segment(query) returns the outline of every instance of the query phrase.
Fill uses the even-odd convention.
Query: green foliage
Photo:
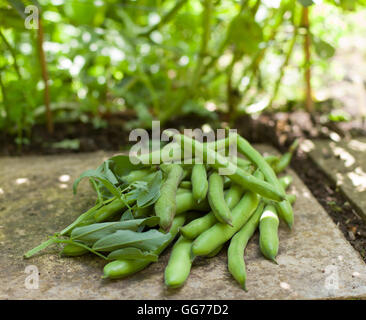
[[[335,109],[337,110],[334,110],[328,115],[328,119],[333,122],[346,122],[351,120],[351,116],[345,111],[340,109]]]
[[[313,40],[315,51],[320,58],[327,59],[331,58],[335,53],[335,49],[332,45],[321,39],[316,37],[313,37]]]
[[[310,6],[314,4],[314,1],[312,0],[298,0],[299,3],[305,7],[306,7]]]
[[[278,7],[268,1],[202,1],[198,0],[162,1],[73,0],[50,1],[9,0],[0,4],[0,129],[16,135],[21,144],[28,135],[33,124],[47,122],[43,85],[37,40],[37,30],[24,28],[25,6],[32,4],[40,8],[44,34],[44,47],[49,77],[51,108],[55,121],[72,121],[80,119],[97,127],[106,126],[99,116],[107,113],[124,112],[128,109],[133,110],[138,120],[128,122],[128,129],[136,127],[149,127],[153,119],[169,120],[173,116],[188,113],[194,113],[207,117],[216,117],[211,108],[207,108],[207,100],[216,110],[225,111],[229,100],[237,112],[247,112],[249,104],[269,100],[280,70],[273,72],[273,66],[284,59],[292,36],[291,29],[298,18],[302,5],[316,7],[311,0],[281,0]],[[325,24],[326,14],[311,16],[312,41],[316,55],[312,57],[313,62],[327,69],[327,62],[335,53],[335,48],[341,31]],[[334,14],[341,14],[339,10],[353,11],[366,5],[366,0],[350,0],[330,1],[325,5]],[[302,96],[301,87],[295,79],[291,90],[278,91],[287,99],[297,99]],[[76,149],[76,144],[65,141],[54,147]],[[302,61],[289,59],[289,64],[294,63],[297,67],[303,65]],[[294,45],[294,50],[298,53],[302,47]]]

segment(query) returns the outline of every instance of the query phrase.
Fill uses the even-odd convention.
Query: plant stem
[[[5,123],[7,125],[8,123],[10,106],[7,99],[7,95],[5,86],[2,80],[2,75],[0,72],[0,88],[1,90],[3,103],[6,115],[6,119],[7,119]]]
[[[222,55],[227,45],[229,36],[230,34],[230,25],[229,27],[226,31],[226,35],[224,39],[221,43],[219,49],[218,47],[217,53],[215,56],[211,57],[211,59],[208,64],[207,64],[203,67],[202,74],[205,74],[216,62]],[[238,17],[243,11],[246,8],[248,0],[243,0],[241,3],[239,12],[237,14],[234,18],[234,19]],[[216,73],[213,78],[216,78],[217,73]]]
[[[273,101],[276,99],[278,91],[279,88],[283,77],[285,73],[285,70],[290,60],[296,41],[298,30],[298,29],[295,25],[294,28],[294,33],[289,46],[285,59],[282,64],[280,71],[280,74],[276,82],[273,90],[272,97],[268,104],[267,108],[272,108]]]
[[[41,16],[41,11],[39,11],[38,20],[38,26],[37,33],[38,37],[37,40],[38,42],[39,56],[41,68],[43,81],[45,86],[44,91],[44,101],[46,109],[47,123],[48,134],[53,134],[54,128],[52,113],[50,107],[50,96],[49,92],[48,73],[46,62],[45,55],[43,47],[44,37],[43,26]]]
[[[213,7],[213,0],[204,0],[204,9],[202,13],[202,26],[203,30],[202,34],[200,47],[197,64],[193,73],[193,79],[187,80],[190,81],[187,85],[188,88],[185,94],[183,94],[173,106],[168,109],[165,113],[161,115],[161,121],[163,125],[175,112],[181,108],[186,100],[193,96],[197,91],[197,87],[200,81],[201,77],[203,73],[204,64],[203,63],[204,59],[207,55],[207,51],[208,43],[210,37],[211,31],[211,22]]]
[[[41,244],[34,248],[30,250],[24,254],[24,258],[29,258],[40,251],[44,249],[48,246],[55,243],[55,239],[53,238],[52,238],[45,241],[41,243]]]
[[[52,239],[54,243],[61,243],[75,245],[83,248],[106,260],[108,260],[107,257],[106,257],[98,252],[89,247],[88,246],[76,241],[74,241],[71,239],[61,239],[56,237]]]
[[[204,0],[204,10],[202,16],[202,28],[203,30],[201,40],[200,49],[196,66],[195,70],[193,74],[193,81],[189,82],[191,83],[189,91],[191,93],[195,90],[197,85],[200,81],[202,75],[202,71],[204,66],[204,59],[207,55],[208,42],[210,38],[211,29],[211,22],[213,5],[212,0]]]
[[[23,79],[22,78],[19,67],[17,62],[16,53],[14,49],[7,40],[5,36],[4,35],[0,29],[0,37],[8,49],[10,53],[13,58],[13,60],[14,68],[17,74],[19,80]]]
[[[311,84],[311,54],[310,50],[311,42],[310,38],[311,38],[310,30],[309,17],[309,8],[303,6],[302,25],[306,32],[305,34],[304,43],[305,67],[304,65],[305,71],[305,104],[306,110],[310,113],[314,112],[313,111],[312,89]]]
[[[261,1],[259,0],[257,0],[255,4],[251,9],[252,10],[253,16],[255,16],[258,10],[261,3]]]

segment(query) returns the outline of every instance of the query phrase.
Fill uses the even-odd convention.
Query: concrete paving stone
[[[243,291],[228,272],[226,250],[211,259],[196,259],[189,278],[182,289],[169,290],[163,285],[164,269],[169,257],[169,248],[161,257],[157,263],[152,264],[146,269],[128,278],[113,281],[101,279],[104,262],[100,258],[90,255],[72,258],[59,257],[57,247],[49,247],[43,252],[26,261],[22,257],[25,252],[69,224],[81,213],[94,204],[95,197],[86,180],[81,183],[79,192],[76,196],[72,196],[72,181],[84,170],[97,167],[100,162],[113,154],[101,152],[87,154],[25,157],[21,158],[0,158],[0,299],[219,299],[331,299],[366,298],[366,268],[358,253],[351,247],[328,215],[293,171],[287,171],[295,177],[290,191],[298,196],[294,209],[295,215],[295,224],[291,233],[282,222],[279,231],[280,245],[277,265],[263,258],[259,250],[257,233],[251,241],[245,253],[247,268],[247,283],[248,293]],[[39,273],[39,287],[32,289],[27,285],[32,268],[37,268]],[[272,153],[277,151],[267,146],[259,146],[260,150]]]
[[[305,144],[311,158],[339,188],[363,219],[366,221],[366,138],[360,138],[347,141],[343,140],[338,142],[323,140],[315,140],[312,142],[309,141]]]

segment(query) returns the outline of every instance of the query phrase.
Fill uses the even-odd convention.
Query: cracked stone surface
[[[72,196],[72,181],[84,170],[96,167],[112,153],[97,152],[88,154],[25,157],[21,158],[0,158],[0,299],[315,299],[366,298],[366,268],[358,253],[353,249],[327,214],[294,172],[288,170],[295,178],[289,192],[297,194],[298,198],[294,206],[295,224],[291,233],[282,222],[280,228],[280,245],[277,265],[264,259],[260,252],[258,242],[258,233],[252,238],[245,253],[245,259],[247,266],[247,283],[248,293],[243,291],[228,272],[226,250],[210,260],[202,258],[195,260],[190,276],[183,288],[173,290],[165,288],[163,279],[164,269],[169,257],[170,248],[166,250],[157,263],[152,264],[144,270],[128,278],[114,281],[101,279],[104,262],[99,257],[88,255],[73,258],[59,257],[57,246],[50,247],[27,261],[21,257],[25,252],[69,224],[81,213],[94,204],[95,197],[86,180],[81,183],[78,195]],[[27,278],[36,267],[39,271],[39,286],[35,289],[27,289]],[[262,152],[276,153],[275,150],[267,146],[258,146]]]
[[[345,140],[338,142],[323,140],[315,140],[308,145],[309,155],[312,159],[326,174],[333,182],[337,184],[342,192],[366,222],[366,138],[358,138],[360,139]]]

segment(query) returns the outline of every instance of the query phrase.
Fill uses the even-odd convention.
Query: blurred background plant
[[[17,145],[25,145],[30,142],[32,129],[37,124],[43,124],[50,135],[54,134],[55,123],[74,122],[90,123],[96,129],[108,126],[108,118],[118,115],[127,115],[133,119],[124,123],[124,129],[139,127],[149,128],[152,119],[159,119],[163,124],[172,119],[189,114],[214,119],[219,116],[231,125],[240,115],[257,114],[264,111],[290,111],[301,108],[311,114],[321,112],[331,121],[348,121],[352,117],[364,117],[366,105],[364,92],[366,80],[365,63],[360,65],[353,58],[343,63],[345,38],[353,40],[359,52],[358,59],[365,58],[366,44],[363,36],[366,30],[366,0],[337,0],[333,1],[291,0],[141,0],[135,1],[103,0],[1,0],[0,8],[0,131],[14,138]],[[354,112],[344,108],[339,86],[342,81],[355,83],[361,92]],[[29,13],[29,6],[37,6],[39,13],[35,29],[24,27]],[[322,102],[332,100],[331,108],[324,109]],[[72,149],[77,148],[77,142],[72,144]]]

